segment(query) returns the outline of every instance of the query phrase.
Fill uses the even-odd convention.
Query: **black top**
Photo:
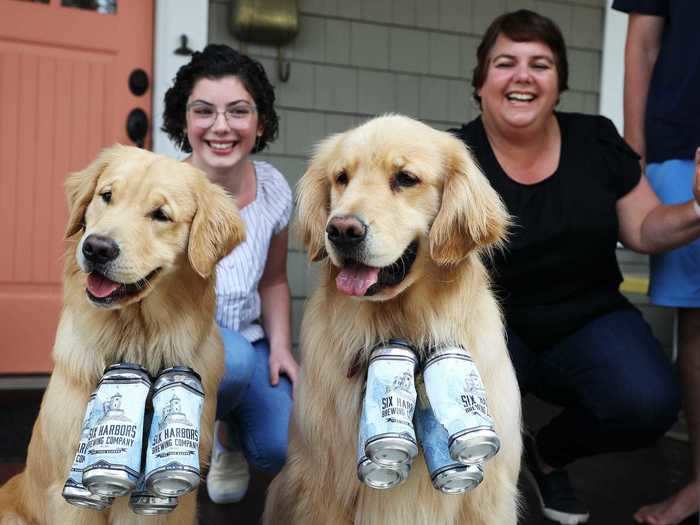
[[[654,68],[649,88],[645,118],[646,159],[649,164],[672,159],[693,159],[696,148],[700,146],[700,34],[698,23],[700,19],[700,0],[614,0],[613,8],[622,12],[659,16],[665,18],[660,50]]]
[[[590,320],[616,309],[633,307],[618,290],[622,280],[615,253],[618,236],[616,201],[635,187],[640,179],[639,157],[620,137],[611,121],[603,117],[569,113],[556,113],[561,132],[561,148],[559,166],[551,176],[536,184],[527,185],[516,182],[503,171],[489,143],[480,117],[453,132],[469,146],[486,176],[503,199],[514,221],[506,251],[495,254],[490,264],[497,294],[501,298],[509,328],[519,335],[532,349],[547,347],[580,328]]]

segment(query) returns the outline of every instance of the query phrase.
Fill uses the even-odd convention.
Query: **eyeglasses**
[[[240,102],[228,107],[223,111],[217,111],[214,106],[200,101],[196,101],[187,105],[187,110],[190,116],[191,123],[195,126],[204,129],[208,129],[214,125],[219,115],[223,114],[229,127],[234,128],[248,127],[253,117],[257,112],[257,108],[253,105],[247,102]]]

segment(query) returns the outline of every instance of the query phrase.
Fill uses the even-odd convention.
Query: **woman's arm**
[[[287,276],[287,262],[288,232],[286,228],[271,238],[266,265],[258,287],[261,299],[263,326],[270,343],[270,383],[275,386],[278,382],[280,373],[286,374],[294,386],[298,376],[299,367],[291,352],[291,311],[290,292]]]
[[[617,202],[617,213],[619,221],[619,234],[621,242],[628,248],[641,253],[654,254],[678,247],[700,237],[700,217],[693,202],[700,202],[700,148],[697,149],[695,159],[696,169],[693,190],[695,201],[673,205],[662,205],[647,182],[646,177],[642,176],[637,186]]]

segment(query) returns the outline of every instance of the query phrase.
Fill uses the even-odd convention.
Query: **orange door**
[[[153,0],[0,0],[0,373],[43,373],[51,370],[51,351],[61,304],[61,279],[64,248],[63,230],[67,216],[63,185],[66,174],[86,166],[102,147],[117,142],[133,144],[127,132],[127,118],[136,109],[132,118],[132,136],[138,137],[139,117],[151,119],[151,89],[143,87],[152,81]]]

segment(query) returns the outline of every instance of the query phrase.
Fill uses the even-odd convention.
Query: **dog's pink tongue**
[[[378,281],[379,268],[372,267],[361,265],[354,265],[342,268],[336,279],[336,285],[339,291],[349,295],[359,296],[363,296],[371,285]]]
[[[87,281],[87,287],[90,293],[94,296],[100,298],[106,297],[113,293],[120,285],[120,284],[110,280],[100,274],[94,273],[89,273]]]

